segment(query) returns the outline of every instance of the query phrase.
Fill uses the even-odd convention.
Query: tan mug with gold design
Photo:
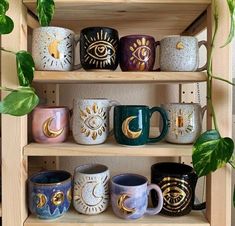
[[[74,139],[77,143],[82,144],[92,145],[104,143],[110,133],[109,122],[109,114],[111,107],[119,104],[117,101],[105,99],[96,99],[88,99],[74,100],[73,112],[72,123],[72,131]]]

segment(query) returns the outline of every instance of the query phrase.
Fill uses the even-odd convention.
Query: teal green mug
[[[132,146],[143,145],[147,143],[155,143],[160,141],[166,136],[168,129],[168,121],[166,112],[163,108],[157,107],[149,108],[148,106],[140,105],[119,105],[114,107],[114,135],[117,143],[124,145],[128,145]],[[149,138],[150,124],[150,118],[154,112],[159,112],[162,118],[163,125],[162,130],[159,136],[154,138]]]

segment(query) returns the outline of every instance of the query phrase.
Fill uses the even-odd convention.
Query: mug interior
[[[53,109],[68,109],[68,107],[66,106],[49,106],[43,105],[41,106],[37,106],[36,109],[50,110]]]
[[[83,165],[76,168],[75,171],[76,172],[78,172],[82,174],[95,174],[102,173],[108,171],[108,167],[104,165],[98,164],[86,164],[88,165]]]
[[[150,108],[148,106],[144,105],[119,105],[115,106],[115,108]]]
[[[57,170],[58,171],[47,171],[38,173],[34,175],[30,178],[30,182],[37,184],[41,184],[43,185],[47,184],[50,185],[60,183],[65,181],[71,178],[71,174],[69,172]]]
[[[118,175],[113,177],[112,179],[112,183],[113,183],[120,186],[139,186],[144,184],[147,183],[147,178],[146,178],[143,176],[135,174],[121,174],[123,175]]]
[[[154,39],[154,37],[149,35],[141,34],[135,34],[131,35],[124,36],[120,39],[132,39],[141,38],[145,38]]]

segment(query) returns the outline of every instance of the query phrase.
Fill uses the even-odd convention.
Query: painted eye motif
[[[164,195],[164,199],[168,204],[173,206],[177,205],[181,205],[179,204],[184,201],[184,200],[187,195],[184,190],[183,190],[179,188],[174,188],[176,189],[169,189],[165,190]]]
[[[57,206],[61,205],[64,201],[64,193],[62,192],[57,192],[53,194],[52,197],[51,202],[56,206]]]
[[[146,46],[141,46],[137,48],[132,54],[135,58],[142,62],[145,62],[149,60],[151,52],[150,48]]]
[[[108,43],[110,42],[102,41],[96,41],[89,46],[87,50],[87,54],[91,56],[93,58],[99,60],[106,60],[107,58],[111,58],[113,57],[115,53],[115,49],[112,44]]]
[[[84,123],[88,126],[87,127],[91,129],[91,130],[95,130],[99,129],[102,125],[103,123],[103,119],[98,115],[95,115],[88,117],[85,121]]]

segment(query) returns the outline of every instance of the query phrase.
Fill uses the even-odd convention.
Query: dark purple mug
[[[120,66],[123,72],[124,71],[152,71],[154,66],[155,61],[156,49],[156,44],[155,40],[152,36],[144,35],[127,35],[129,36],[125,36],[120,39]]]

